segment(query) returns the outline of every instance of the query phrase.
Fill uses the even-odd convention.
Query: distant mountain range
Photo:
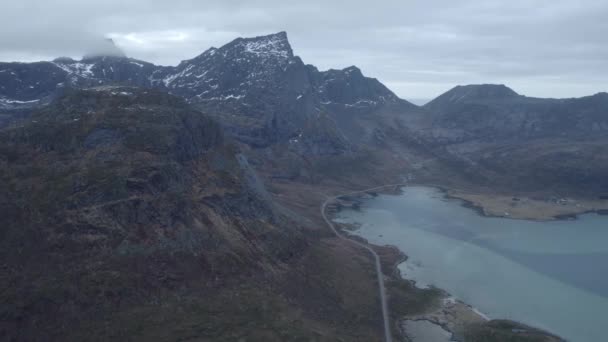
[[[456,87],[423,106],[436,116],[440,126],[458,128],[475,137],[486,137],[494,139],[501,137],[524,138],[557,136],[586,137],[590,134],[603,135],[608,129],[608,93],[599,93],[595,95],[576,99],[550,99],[532,98],[520,95],[511,89],[503,85],[470,85]]]
[[[158,89],[184,98],[186,102],[217,120],[229,136],[252,148],[250,158],[274,177],[285,178],[304,177],[310,180],[320,177],[335,166],[328,166],[328,160],[356,159],[364,155],[373,156],[386,152],[407,163],[413,155],[421,156],[429,153],[451,165],[458,171],[471,169],[475,173],[483,173],[482,163],[493,164],[496,159],[493,153],[477,151],[477,146],[510,142],[514,144],[542,139],[567,139],[574,141],[602,140],[608,128],[608,94],[604,93],[576,99],[542,99],[523,96],[504,85],[477,85],[457,86],[423,106],[417,106],[398,97],[378,80],[366,77],[354,66],[339,70],[320,71],[312,65],[307,65],[294,54],[285,32],[251,38],[239,38],[219,48],[211,48],[194,58],[182,61],[178,66],[159,66],[113,53],[112,56],[92,55],[77,61],[67,58],[59,58],[49,62],[27,63],[0,63],[0,127],[27,116],[30,111],[46,105],[69,89],[98,87],[105,85],[124,85]],[[571,182],[582,172],[588,177],[593,171],[572,171]],[[475,162],[481,155],[493,155],[492,160]],[[500,174],[513,173],[501,169]],[[494,173],[489,177],[500,178]]]
[[[294,55],[285,31],[271,35],[245,39],[239,38],[220,48],[211,48],[195,58],[183,61],[175,67],[157,66],[146,62],[119,56],[93,56],[77,61],[67,58],[59,58],[51,62],[28,63],[0,63],[0,109],[9,110],[29,108],[47,104],[66,88],[83,88],[111,84],[133,85],[143,87],[154,87],[185,98],[188,103],[197,105],[212,112],[227,111],[236,116],[230,123],[228,118],[223,118],[238,137],[250,144],[264,146],[277,141],[285,141],[298,136],[301,126],[315,115],[326,110],[342,110],[346,108],[368,109],[387,104],[411,105],[399,98],[377,80],[364,77],[358,68],[352,67],[341,70],[318,71],[315,67],[304,64],[300,58]]]
[[[566,129],[571,132],[600,132],[608,129],[608,124],[604,116],[608,95],[602,93],[586,98],[562,100],[524,97],[503,85],[481,85],[459,86],[431,101],[420,110],[414,105],[398,97],[376,79],[367,78],[354,66],[339,70],[318,71],[314,66],[304,64],[293,52],[285,32],[253,38],[239,38],[219,48],[211,48],[195,58],[182,61],[178,66],[160,66],[116,54],[111,56],[91,55],[78,61],[67,58],[58,58],[51,62],[25,63],[0,63],[0,111],[9,112],[21,111],[45,105],[68,88],[84,88],[110,84],[130,85],[158,89],[183,97],[189,103],[218,116],[223,125],[243,142],[260,147],[297,138],[306,124],[321,113],[337,116],[346,112],[370,112],[389,106],[405,113],[424,110],[440,116],[436,119],[475,136],[490,135],[531,135],[554,134],[557,129]],[[9,120],[4,116],[4,125]]]

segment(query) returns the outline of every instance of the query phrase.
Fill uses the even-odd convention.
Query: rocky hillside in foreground
[[[103,87],[67,93],[18,126],[0,131],[0,292],[2,307],[0,311],[0,339],[6,340],[104,340],[146,335],[137,329],[148,329],[150,324],[163,328],[169,336],[180,336],[189,331],[187,327],[180,333],[164,315],[190,315],[210,327],[198,336],[230,338],[230,334],[212,329],[226,328],[231,320],[241,325],[240,319],[271,321],[264,311],[254,313],[264,300],[270,307],[275,299],[262,293],[264,280],[283,269],[304,251],[306,243],[298,226],[275,207],[242,154],[224,139],[220,126],[211,119],[187,105],[182,99],[156,91],[125,87]],[[251,300],[241,302],[225,297],[250,290]],[[152,321],[148,323],[141,315],[147,315]]]
[[[373,260],[359,249],[333,236],[318,216],[318,207],[327,189],[296,186],[282,194],[295,200],[273,201],[281,196],[269,196],[241,149],[248,148],[225,137],[219,124],[178,97],[157,90],[115,86],[105,86],[69,91],[21,122],[0,131],[0,301],[0,340],[101,341],[113,340],[168,341],[195,339],[203,341],[358,341],[363,342],[380,340],[383,333]],[[433,291],[416,290],[404,283],[399,295],[406,313],[418,312],[431,298]],[[324,128],[322,121],[306,128],[306,132]],[[410,295],[415,306],[408,305]]]

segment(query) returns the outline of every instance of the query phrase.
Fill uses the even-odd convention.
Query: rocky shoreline
[[[446,199],[458,200],[462,202],[461,205],[475,211],[480,215],[486,217],[492,217],[507,218],[517,220],[542,221],[567,220],[574,220],[583,215],[589,214],[608,215],[608,200],[569,200],[573,203],[569,205],[562,203],[568,203],[568,200],[562,199],[555,200],[547,199],[533,199],[528,197],[506,196],[502,195],[502,201],[498,203],[490,203],[482,199],[485,197],[492,197],[497,195],[476,193],[452,190],[445,187],[433,184],[418,184],[416,185],[432,187],[439,189],[444,195]],[[512,209],[526,205],[530,205],[529,209],[517,211]],[[504,199],[510,197],[510,203]],[[589,206],[595,206],[592,208],[586,208]],[[560,200],[565,202],[560,203]]]
[[[472,306],[457,299],[444,290],[430,286],[429,290],[435,291],[437,296],[432,304],[426,306],[420,313],[401,316],[397,319],[400,334],[408,341],[416,342],[415,337],[408,334],[407,328],[408,322],[417,321],[427,321],[451,334],[449,341],[464,341],[473,336],[480,335],[502,324],[510,326],[509,331],[514,335],[532,335],[543,338],[541,341],[564,341],[560,337],[545,331],[531,327],[521,323],[508,320],[492,319]],[[394,281],[407,282],[412,286],[416,287],[416,282],[403,277],[398,266],[408,259],[408,255],[394,246],[381,246],[373,245],[363,238],[351,235],[350,237],[367,244],[376,249],[391,250],[391,260],[385,269],[389,269],[390,273],[384,275],[390,277]],[[364,201],[382,194],[398,195],[403,193],[403,186],[396,191],[383,191],[365,192],[360,194],[338,197],[339,203],[332,214],[333,217],[342,210],[347,209],[360,210]],[[485,214],[482,208],[469,201],[450,196],[448,189],[434,186],[442,191],[446,198],[461,200],[463,206],[474,210],[483,216],[490,216]],[[348,224],[339,223],[335,226],[347,233],[357,228]],[[389,299],[392,294],[389,290]]]

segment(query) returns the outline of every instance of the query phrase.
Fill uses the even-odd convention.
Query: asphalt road
[[[377,277],[379,296],[380,298],[382,311],[384,328],[385,342],[392,342],[392,336],[390,326],[390,320],[386,295],[386,292],[380,259],[378,255],[369,245],[349,238],[343,235],[337,230],[332,222],[327,217],[325,213],[327,205],[329,204],[338,198],[344,196],[354,195],[390,187],[404,186],[407,184],[391,184],[348,193],[328,198],[321,204],[321,213],[324,220],[338,238],[346,241],[367,250],[374,258]]]

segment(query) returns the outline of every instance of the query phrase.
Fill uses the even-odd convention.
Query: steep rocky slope
[[[68,90],[51,103],[22,121],[0,131],[0,340],[94,341],[98,340],[169,341],[194,339],[204,341],[373,341],[381,339],[382,333],[373,262],[364,252],[334,237],[320,221],[318,206],[324,190],[314,191],[307,187],[279,193],[268,191],[246,158],[247,146],[225,137],[221,125],[180,98],[157,90],[118,86],[103,86],[80,90]],[[286,197],[301,197],[308,204],[301,206]],[[320,120],[318,127],[310,126],[306,131],[325,128]]]
[[[2,272],[0,283],[2,301],[0,335],[5,340],[77,339],[80,333],[91,339],[120,335],[120,329],[132,329],[138,325],[147,326],[136,310],[153,310],[155,317],[163,314],[162,304],[171,306],[180,295],[189,298],[195,293],[210,305],[218,305],[205,291],[221,297],[229,293],[229,284],[246,278],[263,279],[280,270],[295,257],[303,253],[306,243],[298,227],[273,204],[244,157],[236,147],[225,141],[219,125],[178,98],[155,91],[132,88],[104,87],[81,91],[69,92],[19,126],[0,132],[0,256]],[[136,320],[131,327],[114,320],[128,314]],[[227,312],[240,304],[235,301],[225,304]],[[227,322],[211,323],[209,327],[221,327]],[[197,305],[184,299],[180,305]],[[254,288],[255,280],[247,283]]]

